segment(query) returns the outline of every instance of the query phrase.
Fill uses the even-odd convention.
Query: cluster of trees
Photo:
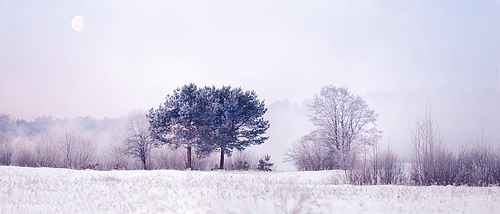
[[[263,101],[259,100],[255,91],[244,91],[240,88],[232,88],[228,86],[217,88],[213,86],[200,88],[193,83],[174,90],[172,94],[167,95],[165,102],[156,109],[151,109],[148,115],[152,136],[159,144],[170,144],[176,147],[183,146],[187,149],[187,168],[192,168],[191,164],[192,148],[199,157],[204,157],[216,151],[220,152],[220,159],[219,168],[224,169],[224,155],[231,156],[233,149],[242,150],[251,145],[263,144],[269,138],[265,134],[270,125],[263,117],[267,110]]]
[[[31,121],[17,120],[6,114],[0,114],[0,165],[8,165],[38,167],[53,167],[60,168],[110,170],[117,169],[144,169],[144,165],[148,169],[186,169],[186,154],[183,148],[175,149],[175,146],[146,144],[142,142],[151,142],[151,135],[149,135],[149,122],[146,112],[136,110],[121,118],[111,119],[95,119],[90,117],[66,119],[54,119],[50,117],[40,117]],[[226,159],[226,170],[258,170],[259,157],[252,153],[238,151]],[[219,168],[218,156],[214,154],[203,158],[193,157],[192,168],[199,170],[210,170]]]
[[[287,159],[293,163],[298,170],[325,170],[338,169],[345,170],[346,179],[355,184],[403,184],[426,185],[476,185],[480,186],[500,184],[500,152],[485,145],[483,140],[474,147],[470,148],[465,146],[456,154],[446,148],[437,123],[433,118],[429,107],[424,116],[417,119],[411,133],[411,159],[409,163],[402,162],[402,158],[389,149],[382,150],[380,144],[380,132],[376,128],[377,114],[358,96],[351,95],[346,88],[339,88],[332,86],[323,87],[320,93],[314,96],[313,102],[309,107],[311,112],[310,119],[315,128],[307,135],[297,140],[285,153]]]
[[[88,117],[81,117],[70,119],[54,119],[51,117],[38,117],[31,121],[17,120],[6,114],[0,114],[0,165],[60,167],[79,169],[88,168],[96,168],[99,163],[109,163],[111,165],[112,160],[118,160],[113,155],[118,153],[113,144],[118,142],[121,137],[121,119],[106,119],[98,120]],[[101,169],[107,165],[103,164]]]
[[[225,86],[221,88],[209,87],[198,88],[194,83],[176,89],[172,94],[167,95],[165,103],[161,104],[158,109],[151,109],[149,113],[136,111],[121,119],[110,119],[96,120],[92,118],[56,119],[49,117],[39,117],[32,121],[16,120],[7,115],[0,115],[0,164],[5,165],[63,167],[78,169],[90,168],[103,169],[119,168],[124,169],[138,168],[147,169],[167,168],[174,169],[197,169],[208,170],[216,168],[224,169],[224,155],[229,157],[228,169],[257,169],[258,158],[239,154],[234,158],[230,158],[234,150],[243,151],[246,147],[263,143],[269,138],[264,134],[270,125],[263,117],[267,109],[254,91],[244,91],[240,88]],[[220,162],[216,165],[211,154],[216,151],[220,152]],[[186,147],[188,152],[186,156],[179,151]],[[197,155],[192,159],[191,154],[192,148]],[[140,163],[133,163],[135,158]]]

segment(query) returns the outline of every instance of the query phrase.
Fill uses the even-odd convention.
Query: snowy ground
[[[356,186],[339,184],[338,172],[331,171],[309,172],[280,172],[276,173],[225,171],[210,172],[161,170],[155,171],[83,171],[64,169],[10,167],[0,166],[0,213],[463,213],[500,213],[500,187],[455,187],[451,186],[441,187],[436,186],[426,187],[400,186]]]

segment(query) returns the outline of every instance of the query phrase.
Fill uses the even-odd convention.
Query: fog
[[[433,90],[409,90],[405,89],[390,91],[374,91],[360,95],[378,115],[377,126],[379,130],[383,132],[381,142],[383,148],[390,148],[409,161],[411,139],[410,134],[418,117],[425,115],[425,107],[430,107],[433,115],[439,126],[446,147],[456,152],[464,146],[472,146],[481,141],[494,148],[500,146],[500,93],[496,90],[465,90],[454,88],[442,88]],[[285,158],[282,153],[296,140],[302,136],[308,134],[312,128],[312,124],[308,119],[309,112],[307,106],[310,100],[300,103],[284,100],[271,103],[266,117],[271,121],[271,127],[268,132],[270,136],[269,142],[254,148],[257,153],[269,153],[280,165],[284,169],[292,169],[291,163],[281,163]]]
[[[195,1],[152,1],[148,2],[94,1],[67,2],[11,1],[0,1],[0,113],[7,113],[18,119],[31,120],[43,115],[61,119],[88,116],[95,118],[122,118],[134,109],[156,108],[173,89],[192,82],[198,85],[228,85],[256,91],[269,108],[266,118],[270,119],[269,140],[264,145],[253,148],[257,154],[269,153],[274,161],[281,162],[283,149],[312,128],[308,120],[307,101],[325,85],[347,86],[353,94],[362,96],[369,106],[379,114],[378,127],[383,133],[382,141],[402,153],[407,152],[409,133],[412,123],[427,104],[431,107],[446,142],[455,149],[461,144],[483,138],[495,145],[500,145],[500,27],[500,1],[445,2],[425,1],[336,1],[314,2],[292,1],[211,2]],[[82,16],[85,23],[77,28],[71,22],[75,16]]]

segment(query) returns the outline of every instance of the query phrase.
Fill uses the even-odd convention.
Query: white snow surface
[[[143,171],[102,171],[0,166],[0,213],[500,213],[500,187],[479,187],[431,186],[425,187],[386,185],[376,186],[358,186],[343,184],[341,171],[298,172],[212,171],[185,171],[165,170]]]

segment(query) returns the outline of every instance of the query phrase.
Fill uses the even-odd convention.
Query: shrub
[[[164,145],[159,148],[153,149],[151,156],[152,168],[155,169],[174,169],[181,170],[186,168],[186,162],[185,158],[186,154],[183,148],[179,148],[175,149],[173,147],[166,145]]]
[[[405,174],[403,166],[401,161],[399,157],[395,153],[390,150],[386,150],[388,151],[383,152],[379,155],[378,162],[378,172],[377,172],[379,184],[403,184],[405,179]]]
[[[265,155],[264,159],[259,159],[259,163],[257,169],[257,170],[261,171],[265,171],[267,172],[272,171],[271,167],[275,164],[270,162],[270,157],[269,155]]]
[[[253,169],[257,168],[257,158],[255,155],[248,152],[243,151],[241,151],[236,152],[226,159],[225,168],[228,170],[246,170]]]
[[[331,154],[329,154],[328,150],[325,144],[317,140],[314,135],[307,135],[294,142],[291,147],[285,153],[286,161],[291,161],[297,170],[306,171],[316,171],[329,169],[333,169],[333,159]]]

